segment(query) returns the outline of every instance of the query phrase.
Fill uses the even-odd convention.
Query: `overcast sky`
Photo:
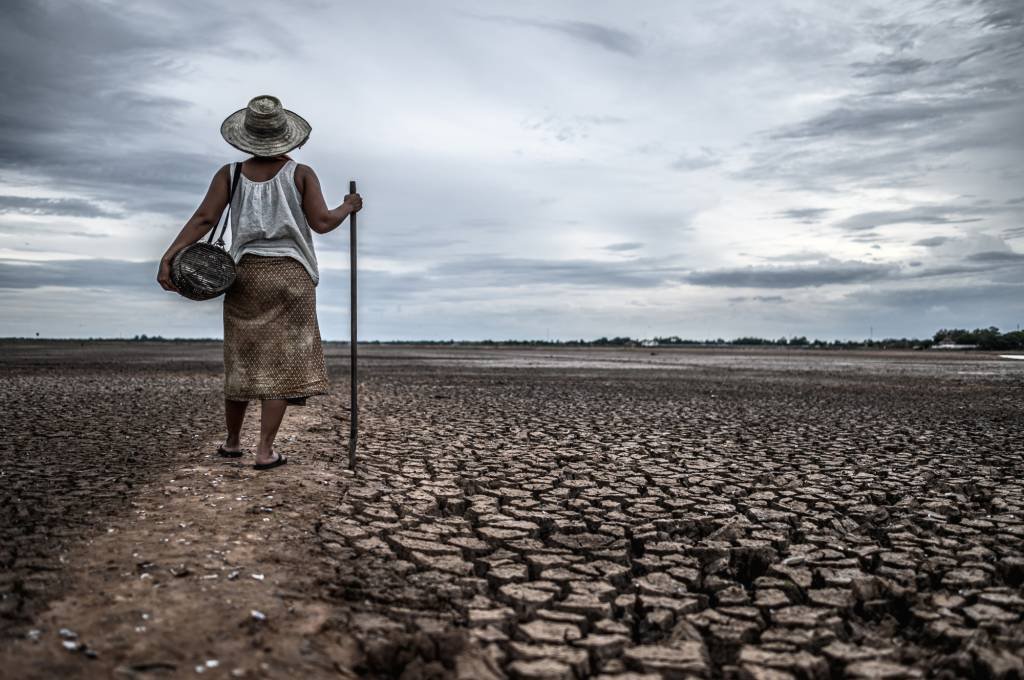
[[[329,202],[340,203],[353,177],[366,201],[360,217],[360,337],[367,339],[595,338],[604,335],[710,337],[805,335],[816,338],[924,336],[948,326],[1015,328],[1024,318],[1024,4],[1020,0],[671,2],[271,2],[223,3],[189,0],[162,3],[5,1],[0,41],[0,336],[222,336],[221,299],[200,304],[163,291],[155,281],[157,260],[194,210],[217,167],[242,157],[218,135],[221,120],[257,94],[274,94],[313,125],[309,143],[294,156],[318,171]],[[322,335],[327,339],[348,338],[348,224],[315,241],[322,273],[317,292]]]

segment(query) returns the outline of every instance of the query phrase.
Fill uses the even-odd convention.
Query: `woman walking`
[[[311,127],[301,116],[283,108],[278,98],[266,95],[253,98],[246,107],[225,118],[220,131],[227,143],[253,156],[241,163],[237,187],[231,202],[231,255],[236,264],[236,280],[226,293],[223,307],[226,441],[217,451],[222,457],[241,457],[240,434],[249,400],[261,400],[260,436],[254,468],[269,469],[285,463],[287,458],[274,450],[274,441],[288,404],[305,405],[307,397],[326,394],[329,386],[316,313],[315,287],[320,279],[311,231],[326,235],[362,206],[361,196],[350,193],[339,207],[328,209],[316,174],[307,166],[298,164],[286,154],[307,142]],[[229,200],[234,164],[228,164],[215,173],[204,200],[163,255],[157,279],[164,290],[177,291],[171,279],[170,262],[179,250],[199,240],[218,222]]]

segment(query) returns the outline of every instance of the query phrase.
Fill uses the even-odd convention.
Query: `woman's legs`
[[[248,401],[238,401],[225,399],[225,417],[227,432],[227,438],[223,447],[226,451],[240,451],[240,434],[248,404]]]
[[[271,462],[276,458],[273,451],[273,444],[288,404],[286,399],[266,399],[261,401],[261,426],[260,439],[257,449],[256,464],[263,464]]]

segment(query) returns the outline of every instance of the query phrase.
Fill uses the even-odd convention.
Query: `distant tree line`
[[[998,351],[1024,349],[1024,331],[1017,330],[1001,333],[997,327],[971,330],[961,329],[942,329],[936,332],[932,338],[893,338],[854,340],[810,340],[804,336],[782,337],[775,339],[747,336],[727,340],[722,338],[704,340],[684,339],[674,336],[653,338],[649,344],[691,346],[723,345],[732,346],[776,346],[822,348],[924,349],[937,345],[948,344],[976,346],[980,350]],[[616,345],[645,344],[628,338],[602,338],[592,343],[596,345],[605,344]]]
[[[971,346],[990,351],[1024,350],[1024,331],[1019,330],[1002,333],[995,327],[980,329],[940,329],[930,339],[894,338],[855,340],[810,340],[804,336],[781,337],[774,339],[751,336],[743,336],[728,340],[723,338],[699,340],[672,336],[640,339],[627,336],[603,337],[592,340],[581,339],[567,340],[486,340],[476,341],[446,340],[364,341],[360,343],[369,345],[390,344],[402,345],[531,346],[606,347],[685,346],[697,347],[718,346],[751,346],[838,349],[868,348],[877,349],[923,349],[946,344]],[[137,334],[127,341],[148,342],[219,342],[220,338],[166,338],[160,335]],[[90,338],[86,341],[126,341],[122,338]],[[329,341],[329,344],[346,345],[348,341]],[[19,340],[28,339],[9,337],[0,340]]]
[[[934,343],[947,342],[965,345],[977,345],[979,349],[996,351],[1024,349],[1024,331],[1019,330],[1002,333],[995,326],[984,329],[976,329],[972,331],[964,329],[940,329],[934,336]]]

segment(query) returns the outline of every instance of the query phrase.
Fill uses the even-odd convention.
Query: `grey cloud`
[[[849,231],[869,230],[882,226],[905,223],[920,224],[960,224],[981,221],[980,217],[967,216],[953,208],[921,206],[902,210],[888,211],[878,211],[862,213],[846,218],[834,224],[837,228]]]
[[[110,259],[80,259],[76,260],[59,260],[42,262],[22,260],[0,260],[0,289],[19,289],[55,286],[77,288],[137,288],[151,286],[159,288],[156,282],[158,262],[134,262]]]
[[[864,25],[865,38],[876,43],[882,55],[873,60],[851,63],[852,73],[863,87],[834,101],[830,109],[796,123],[765,131],[746,168],[735,173],[740,179],[777,183],[797,189],[831,193],[850,185],[888,188],[920,185],[923,178],[948,164],[950,155],[982,149],[1002,154],[1010,165],[1024,152],[1022,85],[1020,75],[1024,70],[1024,26],[1019,24],[1020,3],[1015,0],[992,2],[983,1],[956,6],[957,21],[943,21],[937,13],[954,7],[931,6],[927,13],[903,23],[887,21]],[[943,44],[944,58],[932,61],[925,45]],[[978,21],[975,28],[966,23],[973,17]]]
[[[805,250],[770,256],[758,256],[763,260],[775,262],[797,262],[820,261],[825,261],[829,260],[829,254],[823,251],[814,251]]]
[[[1009,263],[1024,262],[1024,253],[1019,253],[1007,251],[988,251],[970,254],[965,259],[972,262],[991,263]]]
[[[1015,29],[1024,27],[1024,6],[1017,0],[990,0],[982,3],[988,5],[990,9],[980,20],[981,24],[989,28],[998,29]]]
[[[884,240],[881,235],[875,232],[866,232],[862,233],[855,233],[847,238],[850,240],[859,243],[864,243],[873,244]]]
[[[834,147],[816,142],[808,144],[786,143],[777,145],[770,143],[765,147],[754,151],[748,166],[732,173],[737,179],[776,183],[795,189],[830,194],[837,193],[841,187],[850,184],[890,188],[914,185],[926,168],[916,151],[890,146],[876,147],[867,144],[852,148],[849,153],[836,153]]]
[[[604,249],[615,252],[620,252],[641,249],[644,244],[640,242],[620,242],[604,246]]]
[[[353,168],[375,166],[388,210],[368,211],[361,248],[366,255],[401,259],[405,273],[360,268],[361,299],[368,305],[458,301],[459,311],[449,318],[435,308],[420,315],[443,337],[478,332],[477,315],[497,319],[502,304],[544,298],[539,305],[562,308],[582,292],[630,289],[641,303],[661,287],[703,281],[705,302],[740,293],[730,301],[747,305],[727,310],[708,324],[729,324],[762,304],[774,324],[806,323],[816,317],[838,333],[847,314],[812,293],[815,286],[865,284],[887,295],[899,285],[984,284],[1020,278],[1024,268],[1016,257],[984,255],[1000,244],[960,242],[936,250],[913,250],[922,263],[835,262],[785,236],[771,247],[782,256],[751,254],[748,261],[773,266],[690,271],[685,258],[713,246],[703,228],[686,234],[688,254],[659,260],[635,256],[684,248],[678,233],[689,220],[714,225],[724,213],[720,199],[746,195],[760,215],[809,225],[844,220],[852,189],[884,188],[886,195],[913,207],[920,196],[967,195],[914,221],[925,225],[911,240],[958,231],[957,223],[985,218],[985,232],[1016,238],[1024,234],[1003,196],[1018,196],[1021,153],[1024,153],[1020,0],[914,0],[899,7],[875,3],[854,20],[823,6],[770,3],[729,9],[731,27],[715,45],[691,41],[690,25],[666,34],[656,24],[662,11],[651,7],[643,35],[627,9],[599,22],[563,22],[546,13],[554,10],[516,5],[525,17],[445,24],[445,14],[402,5],[338,16],[330,3],[305,4],[316,20],[346,19],[348,27],[399,17],[390,35],[418,50],[431,45],[422,62],[440,77],[400,67],[409,61],[395,49],[378,65],[386,75],[366,93],[403,89],[415,103],[417,86],[451,86],[444,100],[498,132],[521,117],[538,116],[538,134],[575,141],[592,133],[594,145],[524,146],[515,162],[498,167],[501,156],[436,152],[430,142],[398,157],[382,149],[345,159]],[[210,148],[172,143],[191,134],[182,121],[207,114],[204,100],[193,103],[151,93],[190,90],[176,85],[197,75],[196,83],[223,75],[212,68],[224,65],[222,87],[234,89],[233,68],[254,58],[237,49],[245,44],[309,51],[300,58],[258,57],[273,73],[288,73],[297,63],[321,63],[327,54],[313,41],[259,39],[282,29],[280,4],[256,2],[244,14],[192,0],[157,6],[141,3],[7,2],[0,27],[0,83],[7,103],[0,112],[0,174],[32,180],[51,195],[80,196],[98,210],[189,215],[227,150],[209,127]],[[35,287],[71,285],[53,298],[80,302],[83,289],[121,287],[89,293],[94,299],[166,295],[154,281],[156,265],[112,261],[0,262],[0,283],[11,298],[48,299],[52,292]],[[551,77],[530,84],[502,66],[467,57],[483,29],[506,47],[541,53],[548,62],[528,60],[528,68],[549,67],[553,47],[576,52]],[[538,223],[571,224],[583,243],[631,240],[589,250],[595,259],[563,262],[534,257],[548,244]],[[871,225],[848,223],[841,232],[812,229],[826,243],[884,245],[891,217],[865,202]],[[688,108],[690,88],[714,88],[702,104],[737,103],[736,116],[702,122],[674,139],[664,120],[705,110]],[[450,217],[423,217],[409,164],[441,176],[428,194],[458,196]],[[56,235],[77,211],[86,218],[89,205],[62,204],[10,207],[0,227],[6,239],[17,242],[17,215],[45,208],[62,219],[38,227]],[[321,303],[335,319],[344,320],[346,271],[323,268]],[[615,295],[601,298],[600,314],[574,307],[568,323],[586,323],[598,336],[620,311]],[[750,183],[714,184],[743,154],[751,154],[740,179],[809,191],[794,196],[750,188]],[[715,166],[704,186],[671,187],[676,152],[689,152],[678,159],[678,171]],[[781,293],[807,285],[815,302],[779,316]],[[788,126],[741,138],[754,122],[798,112]],[[540,240],[534,249],[521,238],[486,234],[528,222]],[[540,190],[545,195],[521,213],[500,197],[522,190],[526,198]],[[318,242],[330,253],[322,262],[344,261],[345,238]],[[692,26],[698,35],[721,18],[721,11],[699,12]],[[390,315],[388,328],[408,328],[411,307]],[[907,326],[925,318],[902,306],[891,313]],[[703,142],[729,152],[721,164],[713,154],[699,154]],[[751,109],[744,97],[765,95],[765,111]],[[642,141],[657,138],[645,158],[634,151]],[[81,239],[67,239],[68,250],[90,251]],[[494,176],[465,191],[465,177]],[[743,224],[732,237],[743,241],[755,227]],[[996,203],[970,207],[968,199],[991,197]],[[580,84],[551,100],[552,87]],[[400,231],[425,219],[432,228]],[[421,123],[444,111],[430,105]],[[765,281],[763,290],[734,286]],[[756,83],[761,65],[773,75]],[[663,314],[654,304],[644,322]],[[766,20],[776,31],[755,33]],[[312,102],[332,96],[309,91]]]
[[[987,251],[968,255],[958,262],[946,263],[934,263],[929,266],[923,266],[911,272],[900,272],[893,276],[893,280],[904,279],[922,279],[969,276],[977,280],[1007,277],[1014,279],[1020,273],[1024,273],[1024,254],[1002,251]]]
[[[986,277],[994,283],[1024,283],[1024,262],[1018,261],[1008,263],[987,265]],[[1016,301],[1020,303],[1023,301]]]
[[[772,303],[780,303],[788,300],[782,296],[774,295],[763,296],[762,294],[758,296],[739,296],[726,298],[731,303],[751,302]]]
[[[683,154],[671,163],[670,167],[675,170],[682,171],[693,171],[715,166],[722,162],[708,149],[702,149],[700,153],[694,154]]]
[[[924,99],[917,101],[884,101],[868,98],[842,106],[824,114],[773,133],[775,139],[804,139],[818,137],[833,137],[839,135],[867,137],[895,134],[910,136],[928,134],[944,127],[955,125],[967,117],[1004,108],[1016,103],[1015,99],[1004,96],[995,97],[990,92],[989,99],[951,97],[943,102]]]
[[[819,223],[823,217],[829,213],[832,209],[824,208],[811,208],[798,208],[788,209],[775,214],[776,216],[782,218],[807,224]]]
[[[467,243],[466,239],[450,238],[434,235],[428,232],[420,234],[403,234],[375,233],[363,238],[358,248],[360,254],[384,257],[403,260],[422,260],[425,252],[439,252],[455,246]],[[347,252],[348,248],[347,241],[333,240],[320,240],[316,247],[318,252],[336,251],[341,250]],[[400,244],[400,248],[395,247],[396,242]]]
[[[791,266],[753,266],[693,272],[684,277],[687,282],[695,285],[717,287],[769,288],[769,289],[815,287],[833,284],[845,284],[871,282],[890,276],[896,269],[893,265],[868,263],[857,261],[829,261],[811,265]]]
[[[83,217],[117,217],[120,213],[109,211],[91,201],[77,198],[45,198],[5,195],[0,195],[0,214],[49,215]]]
[[[372,306],[410,304],[428,295],[434,302],[443,298],[448,294],[458,295],[462,292],[456,287],[448,287],[446,282],[440,282],[420,272],[395,272],[361,266],[358,272],[358,281],[361,304]],[[331,304],[344,305],[347,314],[349,273],[347,269],[321,267],[320,272],[320,280],[317,287],[317,298],[320,305]]]
[[[569,260],[550,260],[486,256],[445,262],[432,267],[426,272],[429,277],[438,277],[458,281],[458,285],[464,287],[499,287],[516,288],[533,285],[564,285],[592,287],[652,288],[679,279],[678,269],[661,266],[659,262],[650,259],[640,258],[625,261]]]
[[[936,71],[938,75],[922,77],[913,82],[915,87],[922,90],[939,89],[958,83],[963,84],[964,79],[957,74],[957,68],[972,60],[988,54],[994,50],[994,45],[984,45],[950,57],[934,61],[923,59],[890,55],[878,58],[873,63],[856,62],[850,65],[857,70],[853,77],[868,78],[877,78],[889,84],[882,85],[872,93],[874,96],[895,94],[905,89],[908,78],[928,69]],[[988,87],[997,82],[1012,85],[1013,80],[982,81],[982,87]]]
[[[508,285],[541,283],[595,285],[601,280],[600,271],[621,270],[619,278],[642,286],[655,285],[655,281],[667,278],[664,270],[659,271],[652,267],[647,278],[643,278],[644,267],[585,261],[572,262],[564,270],[554,265],[541,275],[517,277],[516,271],[530,268],[531,260],[519,262],[494,258],[488,259],[457,261],[429,269],[425,272],[399,273],[363,267],[359,270],[360,286],[370,300],[387,301],[412,297],[419,293],[451,289],[451,277],[460,277],[459,285],[493,286],[493,281],[502,280]],[[54,286],[73,288],[121,288],[152,289],[162,293],[156,281],[158,263],[154,261],[137,262],[114,259],[84,259],[40,261],[0,259],[0,289],[20,289]],[[342,295],[330,295],[326,292],[340,290],[347,281],[347,270],[322,267],[319,291],[323,291],[322,299],[348,299]],[[494,278],[486,272],[490,268]]]
[[[937,279],[949,277],[961,277],[967,275],[974,275],[985,274],[989,272],[989,268],[974,265],[956,264],[945,264],[919,268],[912,272],[905,272],[893,279]]]
[[[81,291],[101,289],[129,292],[134,295],[151,295],[157,297],[174,297],[156,283],[157,261],[139,262],[111,259],[90,259],[39,261],[0,259],[0,290],[24,290],[50,286],[73,289],[60,295],[72,302]],[[434,280],[419,273],[396,273],[362,267],[359,272],[359,285],[363,300],[370,300],[374,305],[408,302],[423,294],[448,286],[449,282]],[[334,300],[348,302],[347,270],[321,267],[321,276],[317,291],[320,304],[328,304]]]
[[[1016,305],[1019,309],[1024,295],[1024,285],[995,283],[991,284],[968,283],[954,286],[904,288],[895,286],[854,292],[847,294],[848,299],[873,306],[903,309],[919,309],[932,307],[971,304],[984,304],[995,308]]]
[[[562,285],[588,287],[652,288],[679,280],[679,270],[659,260],[638,258],[625,261],[571,260],[548,260],[491,256],[479,256],[440,263],[420,272],[402,274],[370,269],[360,269],[360,286],[374,299],[388,300],[422,293],[478,287],[489,288],[499,287],[512,289],[540,285]],[[156,286],[157,262],[134,262],[110,259],[57,260],[42,262],[23,260],[0,259],[0,289],[33,288],[44,286],[57,286],[77,288],[134,287]],[[340,284],[332,280],[325,290]]]
[[[640,40],[627,32],[592,22],[568,20],[544,20],[496,15],[469,15],[476,19],[509,25],[536,28],[555,33],[598,46],[610,51],[631,56],[637,56],[641,50]]]
[[[494,293],[521,295],[542,286],[563,286],[581,288],[606,288],[647,289],[674,283],[681,278],[680,270],[670,266],[663,260],[650,258],[636,258],[625,261],[569,260],[544,260],[528,258],[510,258],[493,255],[479,255],[440,263],[419,271],[399,273],[379,270],[359,270],[359,284],[362,298],[375,304],[386,303],[402,304],[420,301],[472,303],[486,308]],[[346,300],[347,270],[322,268],[318,296],[320,301],[332,299]],[[475,293],[472,289],[489,289],[486,293]]]
[[[927,247],[935,247],[943,244],[950,240],[950,237],[938,236],[918,240],[914,242],[913,245]]]
[[[609,50],[632,56],[639,54],[641,46],[637,38],[623,31],[589,22],[575,21],[559,21],[555,22],[538,22],[539,27],[561,32],[578,39],[596,44]]]
[[[931,62],[920,58],[896,57],[898,58],[881,58],[873,62],[856,62],[851,65],[858,70],[854,77],[866,77],[902,75],[915,73],[931,66]]]
[[[70,236],[88,238],[107,238],[112,235],[108,232],[88,232],[76,229],[71,230],[47,224],[28,224],[16,222],[10,223],[0,222],[0,233],[9,234],[22,239],[41,234],[50,235]]]
[[[0,78],[6,102],[0,120],[0,168],[25,176],[41,176],[49,184],[137,210],[151,210],[153,205],[169,212],[189,213],[224,158],[177,150],[168,142],[180,128],[180,114],[194,106],[190,101],[147,93],[147,84],[176,73],[180,66],[174,57],[187,50],[196,55],[228,51],[227,42],[247,21],[202,6],[203,23],[196,24],[188,19],[201,6],[189,1],[175,6],[182,12],[161,14],[158,21],[141,6],[70,2],[39,3],[26,0],[5,3],[4,22],[0,23]],[[67,203],[49,207],[66,215],[77,209],[82,217],[89,207]]]

